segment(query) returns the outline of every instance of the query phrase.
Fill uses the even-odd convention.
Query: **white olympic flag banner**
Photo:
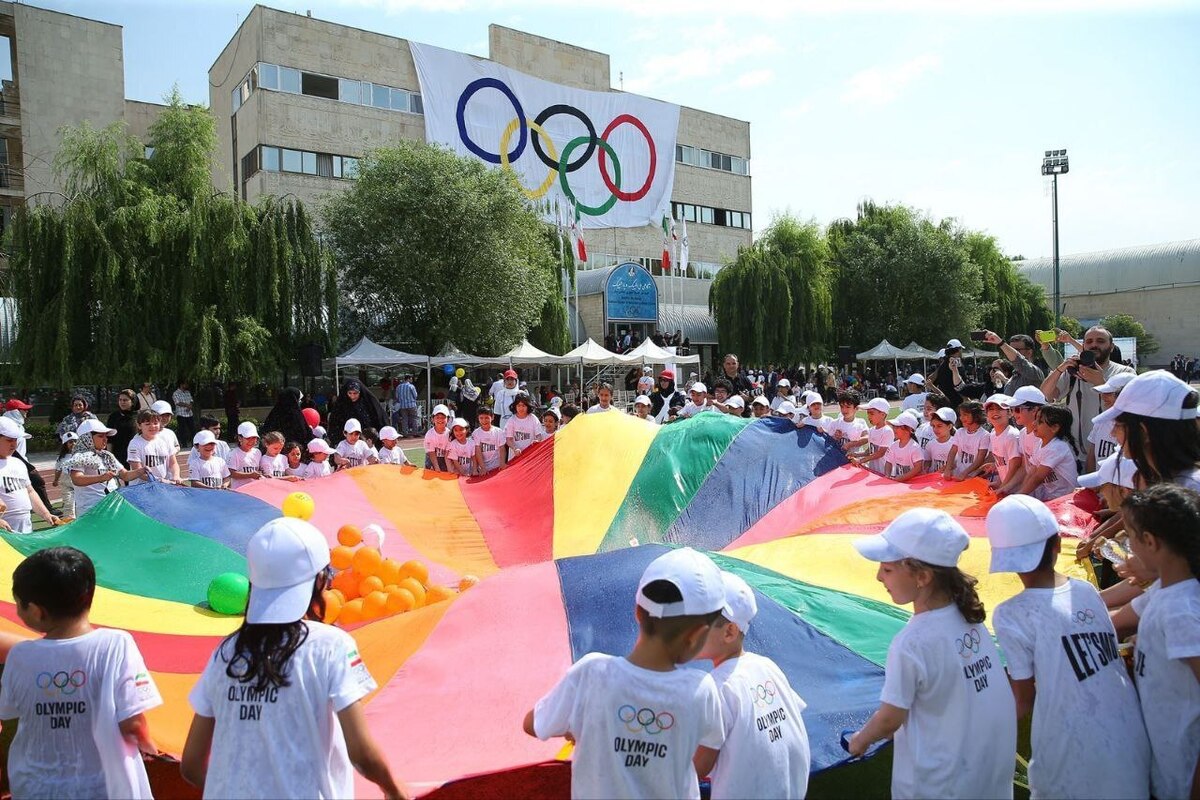
[[[542,80],[483,59],[427,45],[410,43],[419,79],[428,142],[445,145],[456,152],[514,172],[526,196],[551,220],[555,203],[578,209],[581,228],[599,228],[657,226],[669,211],[674,179],[675,149],[680,107],[626,93],[581,90]]]

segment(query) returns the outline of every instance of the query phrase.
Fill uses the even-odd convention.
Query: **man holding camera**
[[[1107,382],[1112,375],[1124,372],[1134,373],[1132,368],[1111,360],[1114,345],[1111,333],[1103,327],[1095,326],[1086,331],[1079,354],[1066,359],[1055,368],[1042,383],[1041,390],[1050,403],[1062,399],[1074,415],[1073,433],[1080,448],[1086,448],[1087,437],[1092,428],[1092,418],[1098,415],[1101,410],[1099,393],[1094,388]],[[1066,335],[1060,333],[1060,340]]]
[[[1045,379],[1044,373],[1032,360],[1034,356],[1034,340],[1025,334],[1015,334],[1006,342],[993,331],[983,331],[983,342],[998,346],[1002,356],[1012,365],[1013,371],[1000,392],[1011,397],[1019,387],[1029,385],[1039,387]]]

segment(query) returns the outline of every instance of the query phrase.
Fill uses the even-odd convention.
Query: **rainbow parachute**
[[[862,724],[877,705],[887,646],[908,615],[890,604],[870,565],[849,546],[855,536],[879,530],[905,508],[938,507],[956,516],[974,537],[961,566],[978,577],[987,607],[1020,590],[1015,577],[987,575],[988,547],[981,522],[992,500],[982,480],[948,484],[933,476],[900,485],[850,466],[829,438],[779,419],[742,420],[713,413],[661,428],[622,414],[582,415],[497,476],[463,480],[407,467],[363,466],[300,487],[316,501],[313,523],[334,543],[340,525],[377,523],[386,531],[383,554],[398,561],[421,560],[430,567],[430,582],[455,585],[462,574],[478,575],[480,584],[452,598],[400,615],[349,626],[380,689],[367,700],[366,716],[398,775],[420,792],[461,787],[480,789],[499,774],[528,787],[541,780],[534,765],[556,762],[564,743],[536,741],[520,731],[523,715],[575,660],[590,651],[626,653],[637,633],[632,611],[635,585],[645,565],[669,545],[686,544],[712,552],[721,566],[742,575],[757,591],[760,610],[747,646],[776,660],[809,706],[804,716],[812,744],[814,771],[840,768],[846,758],[837,741],[843,728]],[[245,546],[252,532],[273,516],[296,484],[264,480],[245,490],[221,493],[151,484],[119,491],[70,526],[30,535],[3,535],[0,574],[8,576],[24,554],[65,543],[86,551],[98,565],[93,623],[132,631],[166,701],[149,715],[153,734],[164,751],[180,754],[191,717],[186,696],[213,649],[240,621],[206,609],[207,583],[220,572],[245,571]],[[0,584],[0,628],[21,633],[8,582]],[[1067,527],[1087,525],[1085,512],[1065,502],[1057,510]]]

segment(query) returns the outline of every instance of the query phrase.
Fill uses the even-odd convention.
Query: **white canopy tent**
[[[618,365],[628,363],[623,356],[608,350],[589,337],[585,342],[564,354],[561,358],[569,360],[573,363],[578,362],[584,365],[595,366],[601,366]]]
[[[335,358],[335,388],[340,389],[339,371],[342,366],[368,366],[383,368],[406,365],[424,367],[427,373],[427,405],[430,400],[430,376],[431,360],[428,356],[409,353],[388,348],[375,342],[364,336],[347,352]]]
[[[525,339],[520,344],[500,357],[506,360],[509,365],[554,365],[573,364],[575,361],[564,356],[558,356],[547,353],[532,345]]]
[[[509,363],[507,356],[485,357],[465,353],[452,344],[444,348],[439,355],[430,359],[431,367],[443,367],[447,365],[464,366],[474,366],[505,365]]]
[[[863,361],[893,360],[897,381],[900,381],[898,363],[899,358],[912,359],[923,358],[920,354],[899,348],[884,339],[872,349],[857,354],[856,359]]]
[[[654,364],[699,364],[699,355],[677,355],[657,345],[652,341],[648,339],[622,357],[631,363]]]

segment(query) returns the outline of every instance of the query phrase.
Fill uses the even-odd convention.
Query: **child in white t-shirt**
[[[404,450],[397,445],[400,438],[399,432],[392,426],[385,426],[379,431],[380,445],[378,452],[378,463],[385,464],[410,465]]]
[[[965,480],[979,474],[988,456],[989,431],[982,427],[985,420],[983,408],[979,402],[971,400],[960,404],[958,408],[961,427],[956,430],[952,439],[952,448],[946,465],[943,471],[943,477],[949,480]]]
[[[542,429],[537,435],[537,441],[542,441],[552,438],[557,430],[561,419],[561,412],[556,408],[551,407],[544,410],[541,416],[542,420]]]
[[[924,447],[927,472],[934,474],[943,472],[950,462],[950,454],[953,447],[953,438],[957,416],[954,410],[948,407],[942,407],[936,409],[929,424],[933,434],[933,439]]]
[[[1092,472],[1106,459],[1113,453],[1121,450],[1121,445],[1114,436],[1114,420],[1102,420],[1094,423],[1087,437],[1087,456],[1085,462],[1085,471]],[[1099,395],[1101,412],[1106,411],[1113,406],[1121,390],[1137,376],[1133,372],[1122,372],[1114,374],[1099,386],[1092,387]]]
[[[720,694],[725,741],[719,750],[701,746],[695,758],[698,775],[711,775],[712,798],[803,798],[806,794],[812,757],[806,728],[801,715],[806,706],[772,659],[744,650],[745,638],[758,606],[751,587],[737,575],[722,572],[726,601],[719,620],[710,630],[698,659],[710,659],[715,666],[711,674]]]
[[[109,428],[97,419],[84,420],[77,431],[79,437],[90,437],[92,449],[75,455],[66,465],[72,482],[76,487],[75,503],[77,516],[82,516],[103,500],[106,495],[117,489],[117,479],[129,481],[146,475],[145,467],[134,470],[126,470],[114,454],[107,449],[110,436],[116,435],[118,431]]]
[[[1039,409],[1035,431],[1042,444],[1031,458],[1026,468],[1021,494],[1030,494],[1044,502],[1072,493],[1076,487],[1078,472],[1074,439],[1071,433],[1073,418],[1071,410],[1064,406],[1048,404]]]
[[[218,489],[228,488],[230,484],[230,471],[224,460],[215,455],[216,447],[216,439],[211,431],[202,430],[194,435],[193,443],[197,456],[194,460],[189,460],[189,484],[195,488]]]
[[[159,415],[149,410],[142,410],[137,417],[137,425],[140,433],[130,441],[127,451],[127,461],[130,469],[135,471],[142,467],[146,469],[147,478],[132,480],[131,485],[151,481],[171,483],[180,483],[179,467],[175,457],[178,447],[160,435],[162,429]]]
[[[1134,674],[1151,749],[1151,795],[1161,798],[1196,797],[1200,787],[1196,777],[1200,775],[1200,565],[1200,493],[1175,484],[1161,483],[1130,495],[1121,506],[1131,550],[1148,569],[1159,573],[1159,588],[1151,593],[1140,614],[1134,660]]]
[[[656,558],[645,570],[637,588],[635,616],[639,627],[638,639],[627,658],[590,652],[569,668],[562,680],[525,715],[524,731],[542,740],[564,735],[576,742],[571,771],[572,797],[699,798],[699,784],[693,758],[700,746],[718,751],[724,742],[720,697],[712,677],[702,670],[676,668],[698,655],[726,603],[720,570],[705,556],[690,548],[679,548]]]
[[[298,480],[303,479],[304,466],[303,459],[303,452],[301,446],[298,442],[286,442],[283,449],[283,454],[287,460],[286,474],[289,476],[295,476]]]
[[[611,385],[607,383],[602,383],[597,389],[597,403],[590,406],[587,410],[587,414],[617,411],[616,407],[612,405],[613,389]]]
[[[908,482],[923,474],[925,454],[914,439],[915,431],[919,424],[919,419],[913,411],[905,411],[889,422],[896,438],[886,451],[884,462],[887,476],[899,482]]]
[[[310,457],[310,461],[302,467],[301,478],[305,480],[312,480],[327,477],[332,474],[332,469],[328,459],[334,451],[323,438],[313,438],[306,447]]]
[[[654,416],[651,412],[652,408],[652,401],[650,397],[646,395],[638,395],[635,399],[633,405],[633,416],[656,425],[658,424]]]
[[[509,452],[509,462],[515,460],[520,454],[537,440],[538,433],[542,430],[539,421],[531,414],[532,408],[528,395],[522,393],[517,396],[513,403],[513,415],[509,417],[505,427],[506,442]]]
[[[989,510],[985,525],[991,548],[990,573],[1017,572],[1025,590],[997,606],[992,614],[995,633],[1004,652],[1019,719],[1032,713],[1032,755],[1028,767],[1031,796],[1053,798],[1145,798],[1149,796],[1149,748],[1136,691],[1118,649],[1118,638],[1100,593],[1088,582],[1069,578],[1054,569],[1061,547],[1057,521],[1045,504],[1025,494],[1006,497]],[[1120,758],[1102,757],[1115,740],[1120,742]]]
[[[152,404],[150,409],[158,415],[161,428],[160,429],[159,437],[169,443],[174,454],[178,454],[181,450],[180,444],[177,436],[175,432],[168,427],[174,416],[172,407],[166,400],[158,400]]]
[[[855,390],[850,389],[839,393],[837,397],[841,416],[831,421],[825,431],[837,441],[848,454],[855,452],[857,448],[852,447],[852,443],[865,439],[867,434],[868,426],[866,421],[858,418],[857,413],[861,400],[860,394]]]
[[[377,462],[371,456],[371,447],[362,437],[362,426],[358,419],[352,418],[346,421],[343,432],[344,438],[335,449],[334,463],[339,468],[351,468]]]
[[[505,431],[492,425],[494,416],[492,410],[482,406],[477,413],[478,427],[471,432],[471,439],[476,442],[478,451],[482,461],[482,474],[488,474],[504,468],[506,464],[506,440]]]
[[[1023,468],[1023,458],[1020,451],[1019,433],[1011,424],[1009,408],[1012,402],[1012,398],[1002,395],[992,395],[984,404],[985,413],[992,430],[988,444],[988,448],[995,474],[989,481],[993,489],[997,489],[1006,483],[1013,470]]]
[[[231,476],[233,489],[237,489],[263,477],[259,469],[262,452],[258,449],[258,433],[255,424],[247,421],[240,424],[237,430],[238,447],[231,450],[227,463]]]
[[[451,427],[452,439],[448,448],[448,456],[447,461],[451,472],[466,477],[482,474],[483,464],[476,442],[468,437],[469,424],[464,418],[456,418]]]
[[[425,461],[425,469],[445,472],[449,471],[446,458],[451,438],[449,428],[450,415],[449,408],[442,403],[434,407],[431,417],[432,427],[426,433],[424,437]]]
[[[875,398],[867,403],[867,413],[869,425],[866,436],[851,442],[847,451],[851,452],[867,445],[867,450],[864,454],[848,456],[850,463],[865,467],[878,474],[884,474],[884,458],[888,448],[894,440],[894,433],[887,423],[887,416],[890,410],[890,404],[882,398]]]
[[[66,520],[76,518],[74,495],[74,488],[69,471],[66,466],[72,456],[73,450],[79,437],[77,431],[68,431],[61,436],[61,448],[55,463],[55,468],[52,486],[60,487],[61,498],[60,517]]]
[[[802,400],[805,412],[800,419],[800,425],[813,427],[821,431],[827,431],[832,420],[824,416],[824,404],[821,395],[813,391],[809,391],[802,394]]]
[[[0,689],[0,718],[20,720],[8,759],[8,776],[14,797],[104,797],[151,798],[151,790],[140,752],[157,754],[144,713],[163,702],[132,636],[124,630],[92,627],[88,619],[95,588],[95,567],[87,555],[69,546],[39,550],[20,563],[12,575],[12,592],[21,622],[45,637],[15,644],[9,652]]]
[[[285,442],[283,434],[278,431],[270,431],[262,438],[265,450],[259,461],[259,469],[264,477],[294,482],[301,479],[295,475],[288,473],[288,457],[283,453]]]
[[[690,400],[679,410],[672,409],[674,415],[669,417],[669,422],[678,419],[687,419],[695,416],[700,413],[716,411],[708,399],[707,388],[704,384],[697,382],[691,386],[689,393]]]
[[[896,605],[913,604],[913,615],[889,645],[880,708],[846,744],[851,756],[862,756],[874,742],[891,737],[894,741],[891,797],[900,800],[919,797],[1012,798],[1016,742],[1015,704],[993,638],[984,623],[984,608],[975,589],[976,580],[957,569],[957,560],[970,541],[965,529],[944,511],[919,508],[903,512],[879,535],[857,539],[853,544],[864,557],[880,563],[877,575]]]
[[[188,697],[195,712],[179,766],[185,780],[203,788],[206,797],[354,797],[354,770],[378,786],[387,798],[405,797],[367,727],[362,701],[376,686],[350,634],[320,622],[325,613],[324,593],[332,582],[328,545],[320,532],[304,520],[284,517],[269,521],[252,536],[246,548],[251,591],[243,625],[220,643]],[[265,760],[274,768],[263,769]]]
[[[938,409],[950,405],[940,393],[930,393],[926,392],[921,406],[922,412],[922,423],[914,434],[920,448],[925,449],[934,438],[932,423],[933,418]]]
[[[1018,436],[1018,448],[1021,459],[1020,469],[1011,468],[1009,477],[995,492],[1000,495],[1020,493],[1026,474],[1031,467],[1032,457],[1041,446],[1041,439],[1036,435],[1037,412],[1045,403],[1045,397],[1036,387],[1026,386],[1015,390],[1010,406],[1010,410],[1016,423],[1020,428]]]

